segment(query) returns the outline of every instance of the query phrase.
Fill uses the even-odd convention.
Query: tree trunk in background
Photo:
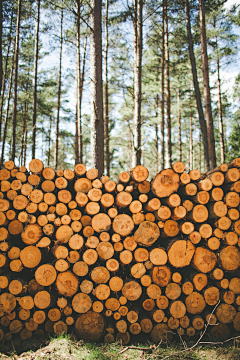
[[[198,168],[200,172],[202,172],[201,169],[201,162],[202,150],[201,146],[202,140],[201,132],[199,135],[199,166],[198,164],[199,167]]]
[[[195,169],[195,154],[196,140],[195,142],[196,136],[196,116],[194,116],[193,132],[193,148],[192,163],[192,168]]]
[[[83,87],[85,75],[85,69],[86,55],[87,39],[88,35],[86,33],[85,37],[84,42],[83,59],[82,70],[80,81],[80,97],[79,99],[80,103],[79,108],[80,116],[79,114],[80,119],[79,130],[80,130],[79,139],[79,162],[82,163],[83,161],[83,139],[82,120],[82,99]]]
[[[48,146],[48,158],[47,162],[48,166],[50,166],[51,150],[51,138],[52,122],[52,116],[50,116],[49,123],[49,131]]]
[[[0,142],[2,138],[2,127],[3,113],[3,109],[5,97],[6,81],[8,66],[9,55],[12,42],[12,35],[13,15],[13,11],[12,9],[11,15],[10,28],[8,36],[8,44],[4,70],[2,82],[1,97],[0,119]]]
[[[190,131],[189,146],[189,169],[192,170],[192,157],[193,151],[192,136],[192,115],[190,112]],[[190,106],[191,108],[191,103]]]
[[[20,165],[22,166],[24,162],[24,157],[25,141],[26,126],[27,122],[27,102],[25,99],[24,105],[23,118],[22,135],[22,141],[21,150],[20,161]]]
[[[76,44],[76,105],[75,122],[75,166],[78,162],[79,157],[78,146],[78,112],[78,70],[77,72],[78,64],[77,57],[78,49]]]
[[[105,154],[106,168],[106,172],[107,176],[110,176],[110,162],[109,141],[109,116],[108,95],[108,0],[106,0],[105,9],[105,69],[104,73],[105,77],[104,81],[105,91]]]
[[[3,77],[2,79],[3,73],[2,56],[2,0],[0,0],[0,96],[1,94],[2,86],[3,84],[2,85]],[[0,133],[0,139],[1,137],[1,131]]]
[[[211,101],[209,81],[208,57],[207,53],[206,32],[205,23],[205,19],[204,0],[199,0],[199,8],[200,22],[201,44],[202,67],[203,77],[204,90],[205,110],[205,114],[207,127],[209,155],[210,170],[216,167],[216,161],[215,144],[214,133],[212,113],[211,105]]]
[[[42,0],[37,0],[37,12],[36,27],[35,40],[34,61],[34,69],[33,90],[33,116],[32,137],[32,158],[34,159],[36,156],[36,128],[37,108],[37,89],[38,69],[38,59],[39,39],[39,33],[40,13],[40,1]]]
[[[82,163],[81,141],[82,126],[81,121],[80,103],[81,81],[81,67],[80,46],[80,11],[81,5],[80,0],[76,0],[77,8],[77,36],[76,40],[77,62],[77,110],[77,127],[76,131],[77,141],[77,159],[76,163]]]
[[[59,66],[58,85],[58,90],[57,109],[57,115],[56,134],[56,139],[55,158],[55,169],[57,169],[58,163],[59,143],[59,129],[60,117],[61,97],[61,82],[62,62],[62,54],[63,34],[63,7],[61,10],[61,14],[60,33],[60,43],[59,62]]]
[[[159,97],[160,96],[156,95],[155,100],[155,115],[156,119],[155,128],[155,172],[157,175],[159,167],[158,154],[159,141],[158,130],[158,113]]]
[[[104,134],[103,111],[103,100],[102,77],[102,41],[101,14],[102,0],[90,0],[91,11],[90,16],[90,24],[91,28],[90,33],[90,78],[91,100],[91,166],[98,169],[99,176],[102,176],[104,169]]]
[[[207,169],[208,172],[210,169],[209,159],[208,148],[208,140],[206,123],[204,117],[201,99],[201,95],[198,82],[197,71],[194,53],[193,48],[193,43],[191,31],[191,25],[189,8],[189,4],[188,0],[185,0],[185,8],[186,16],[187,30],[188,40],[189,52],[192,70],[193,80],[195,92],[195,96],[196,100],[200,124],[202,136],[204,149],[204,155],[206,163]]]
[[[165,126],[164,121],[164,75],[165,57],[165,53],[164,49],[165,43],[164,39],[165,35],[164,21],[165,15],[165,4],[164,0],[163,0],[162,19],[162,40],[161,59],[161,75],[162,79],[161,80],[162,84],[161,99],[161,166],[162,170],[164,169],[165,165],[165,157],[164,130]]]
[[[14,65],[14,54],[12,60],[12,65],[10,74],[9,79],[9,87],[7,101],[7,107],[5,115],[4,128],[3,138],[2,143],[2,149],[1,160],[1,164],[3,164],[4,160],[4,153],[6,140],[8,123],[9,117],[9,112],[11,96],[12,86],[13,75]]]
[[[166,85],[166,92],[167,112],[167,126],[168,138],[167,142],[168,162],[168,166],[171,167],[172,165],[172,151],[171,132],[171,105],[170,88],[170,84],[169,65],[169,50],[168,35],[169,37],[168,30],[168,21],[167,6],[167,2],[165,7],[166,13],[166,32],[165,30],[166,36]]]
[[[178,141],[179,157],[179,161],[182,161],[182,149],[181,132],[181,123],[180,106],[180,89],[178,89],[177,93],[177,97],[178,113]]]
[[[220,61],[218,51],[218,47],[217,36],[215,36],[215,43],[217,58],[217,73],[218,93],[218,106],[219,126],[219,134],[220,138],[221,156],[221,163],[224,163],[225,161],[225,153],[224,134],[223,124],[222,111],[222,106],[221,91],[221,87],[220,68]],[[214,17],[214,28],[216,28],[216,20]]]
[[[14,162],[15,158],[16,148],[16,136],[17,116],[17,95],[18,75],[18,65],[19,45],[19,36],[20,26],[21,6],[21,0],[18,0],[18,7],[17,20],[16,31],[15,50],[15,54],[14,58],[15,66],[14,89],[14,98],[13,111],[12,132],[12,154],[11,158]]]
[[[140,165],[141,161],[141,96],[142,98],[141,89],[141,83],[142,61],[142,20],[143,0],[135,0],[134,3],[134,106],[133,129],[133,167]]]
[[[28,124],[26,120],[25,130],[24,141],[24,153],[23,160],[23,164],[26,168],[27,151],[27,147],[28,133]],[[28,113],[28,105],[27,103],[26,114]]]

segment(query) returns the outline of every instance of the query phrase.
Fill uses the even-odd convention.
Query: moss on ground
[[[200,345],[192,350],[183,351],[184,348],[176,344],[162,344],[158,346],[154,346],[148,343],[142,344],[132,344],[129,348],[118,343],[109,344],[95,343],[91,343],[77,340],[68,336],[61,336],[57,338],[53,338],[46,342],[35,351],[29,350],[17,356],[17,347],[6,355],[0,353],[0,360],[11,360],[15,359],[22,360],[99,360],[182,360],[240,360],[240,345],[238,349],[236,343],[218,347],[208,345],[204,347]],[[131,346],[137,347],[139,349],[131,348]],[[122,351],[127,348],[127,350],[123,352]]]

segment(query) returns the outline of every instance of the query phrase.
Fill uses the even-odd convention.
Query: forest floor
[[[12,350],[8,349],[7,353],[0,348],[0,360],[7,360],[76,360],[151,360],[206,360],[240,360],[240,346],[235,343],[230,343],[226,346],[220,346],[216,347],[212,345],[204,346],[199,345],[192,350],[183,351],[183,347],[181,347],[177,344],[154,346],[149,343],[141,344],[137,343],[122,347],[120,343],[107,344],[99,343],[91,343],[77,340],[68,336],[49,339],[31,339],[27,346],[32,349],[27,351],[22,352],[23,346],[23,342],[19,343],[11,343]],[[188,345],[190,348],[194,343]]]

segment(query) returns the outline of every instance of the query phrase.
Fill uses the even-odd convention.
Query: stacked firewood
[[[119,340],[126,344],[137,335],[149,336],[152,341],[171,340],[174,334],[189,337],[198,336],[207,326],[212,339],[221,341],[240,331],[240,219],[239,215],[240,171],[240,157],[203,175],[197,170],[186,171],[183,162],[176,162],[171,169],[161,170],[150,183],[148,179],[148,170],[143,166],[137,166],[130,172],[122,172],[117,182],[110,180],[107,175],[98,180],[98,172],[95,168],[87,171],[83,164],[76,165],[74,171],[45,168],[40,160],[35,159],[30,162],[28,171],[24,166],[17,168],[12,161],[7,161],[0,173],[0,340],[4,341],[18,335],[22,340],[46,333],[60,334],[74,330],[79,338],[96,341],[102,339],[108,343]]]

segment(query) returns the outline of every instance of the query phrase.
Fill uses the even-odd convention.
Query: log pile
[[[124,345],[139,335],[148,336],[154,342],[172,339],[175,334],[187,337],[199,336],[207,324],[211,339],[221,341],[240,331],[240,219],[239,215],[240,171],[240,157],[203,175],[197,170],[186,172],[183,162],[176,162],[172,168],[160,171],[150,183],[148,179],[148,170],[142,166],[135,167],[130,173],[122,171],[116,183],[105,176],[98,180],[98,171],[94,169],[87,170],[83,164],[76,165],[74,171],[45,168],[40,160],[34,158],[29,165],[29,171],[24,167],[17,168],[12,161],[7,161],[0,174],[0,341],[10,340],[14,336],[19,336],[23,340],[46,333],[60,334],[74,330],[79,338],[90,340],[104,340],[107,344],[120,339]]]

